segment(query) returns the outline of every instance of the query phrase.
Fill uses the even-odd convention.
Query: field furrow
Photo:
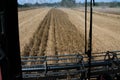
[[[119,44],[120,46],[120,27],[119,29],[120,22],[119,24],[120,20],[120,15],[110,14],[105,13],[101,14],[99,11],[99,14],[95,12],[94,14],[93,12],[93,52],[101,52],[114,50],[118,50],[120,49]],[[85,21],[83,20],[85,19],[84,14],[85,14],[84,11],[82,11],[78,9],[69,9],[61,8],[61,10],[68,14],[70,20],[83,35],[84,35],[84,28],[85,30],[84,25]],[[87,21],[88,25],[88,32],[89,30],[90,16],[88,11],[88,17]]]
[[[83,37],[85,36],[81,35],[81,34],[77,29],[70,21],[68,15],[62,11],[58,9],[51,9],[45,17],[41,23],[38,28],[35,32],[33,36],[28,44],[25,45],[27,45],[24,49],[24,54],[30,56],[42,56],[46,55],[47,56],[62,55],[65,54],[63,55],[70,54],[77,54],[83,51],[84,49],[84,39]],[[35,64],[33,63],[28,63],[31,64]],[[51,63],[55,63],[57,62],[53,62]],[[27,48],[27,52],[26,50]],[[25,53],[26,52],[28,53]]]
[[[84,52],[84,30],[85,32],[84,24],[85,22],[84,11],[82,11],[78,9],[58,8],[49,9],[47,8],[40,12],[41,10],[37,9],[40,11],[33,13],[37,15],[34,15],[33,18],[29,18],[30,20],[27,20],[27,17],[29,16],[25,15],[27,22],[23,22],[19,25],[23,25],[20,28],[20,35],[21,49],[23,53],[20,55],[29,56],[52,56],[57,55],[76,54],[80,54]],[[118,50],[120,49],[119,44],[120,46],[120,34],[119,36],[120,31],[119,24],[120,20],[119,15],[112,14],[113,16],[107,16],[107,13],[103,13],[106,15],[99,14],[97,13],[93,13],[93,52],[98,52],[114,50]],[[88,20],[87,18],[88,28],[88,32],[89,30],[90,15],[88,13]],[[60,61],[54,61],[50,63],[57,63]],[[114,16],[118,16],[119,17],[112,17]],[[31,12],[30,14],[26,13],[30,16]],[[24,24],[24,25],[21,24],[25,23]]]
[[[33,35],[37,29],[44,18],[46,14],[47,14],[50,9],[51,8],[43,8],[41,9],[35,9],[31,10],[23,11],[18,12],[19,22],[19,27],[20,41],[21,52],[22,54],[20,55],[25,55],[23,54],[24,46],[26,46],[27,43],[32,42],[28,40],[30,40],[30,37],[31,39]]]

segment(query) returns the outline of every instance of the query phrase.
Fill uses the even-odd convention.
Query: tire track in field
[[[118,18],[116,18],[112,16],[106,16],[111,14],[104,13],[105,15],[93,13],[93,52],[103,52],[107,51],[118,50],[120,49],[119,44],[120,46],[120,29],[119,25],[120,19]],[[73,24],[75,24],[78,29],[81,30],[82,30],[83,36],[84,34],[84,12],[79,11],[81,10],[76,10],[66,9],[62,8],[64,9],[60,9],[69,15],[69,17]],[[90,16],[88,13],[88,21],[87,19],[88,25],[88,32],[89,30],[89,24]],[[114,15],[114,16],[118,16],[119,17],[118,15]],[[72,17],[73,16],[75,17]]]
[[[57,28],[58,33],[57,33],[59,37],[58,38],[59,41],[58,42],[59,46],[57,46],[60,52],[58,53],[61,54],[66,54],[77,53],[81,52],[84,46],[83,42],[84,40],[84,39],[80,32],[76,29],[75,25],[73,25],[69,20],[69,16],[68,18],[67,14],[60,10],[56,10],[56,18],[55,16],[56,20]]]
[[[36,56],[38,51],[39,51],[39,46],[40,46],[41,40],[43,35],[43,32],[45,28],[44,26],[44,24],[46,24],[47,20],[45,17],[44,19],[41,23],[40,25],[36,32],[35,32],[28,45],[29,46],[29,50],[27,56]],[[24,49],[24,52],[23,53],[26,54],[25,52],[26,50]],[[46,17],[46,16],[45,16]],[[26,47],[26,46],[25,47]]]
[[[50,20],[49,15],[50,17],[50,13],[48,11],[48,13],[45,17],[44,19],[39,26],[37,30],[34,34],[29,43],[28,45],[27,43],[27,48],[28,48],[26,52],[26,45],[24,49],[24,54],[27,56],[44,56],[44,52],[46,47],[48,35],[49,26]],[[31,63],[27,63],[30,64],[35,64],[33,63],[29,62]]]
[[[57,52],[58,52],[57,55],[61,55],[74,54],[82,52],[84,45],[83,40],[84,42],[84,39],[80,32],[79,32],[75,26],[75,25],[72,24],[69,20],[69,18],[67,14],[62,11],[58,9],[54,9],[54,16],[55,20],[54,24],[56,24],[55,29],[56,42]],[[57,62],[60,63],[65,63],[69,62],[73,63],[71,62],[76,62],[76,60],[72,59],[70,60],[61,60]],[[71,79],[72,76],[70,76],[69,73],[66,74],[68,75],[66,78],[67,79]],[[66,57],[62,57],[64,58],[68,58],[67,55]],[[69,72],[69,70],[67,71]]]
[[[30,41],[30,42],[27,47],[28,48],[27,53],[27,56],[49,56],[60,55],[73,54],[77,54],[81,52],[84,48],[84,40],[83,36],[77,29],[69,20],[69,18],[67,14],[62,11],[58,9],[51,9],[45,17],[44,19],[37,30],[34,34],[33,38]],[[53,61],[50,63],[57,63],[57,61]],[[36,63],[39,64],[41,64],[41,62]],[[28,63],[31,64],[36,64],[34,63]],[[26,47],[25,46],[25,51],[24,52],[26,51]],[[26,53],[24,53],[25,54],[26,56]],[[67,61],[62,61],[65,62]]]
[[[44,25],[45,29],[44,29],[42,37],[40,46],[39,47],[39,54],[38,52],[37,56],[44,56],[45,54],[47,43],[49,31],[50,23],[51,15],[50,11],[47,15],[46,21],[47,19],[47,21]]]
[[[51,13],[50,26],[48,39],[46,51],[46,54],[44,55],[48,56],[52,56],[57,55],[56,41],[55,32],[56,32],[55,28],[56,24],[55,25],[55,20],[54,15],[55,17],[54,8],[53,10],[52,8]],[[50,64],[57,63],[57,61],[49,61],[48,63]]]
[[[30,41],[29,42],[30,38],[32,38],[34,34],[34,33],[38,28],[40,24],[43,20],[44,18],[47,14],[50,9],[51,8],[38,8],[40,9],[36,9],[24,11],[18,13],[19,15],[18,14],[19,18],[19,28],[20,40],[21,54],[21,55],[25,55],[23,54],[24,46],[27,46],[24,44],[28,44]]]

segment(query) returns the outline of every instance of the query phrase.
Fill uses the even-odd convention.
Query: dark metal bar
[[[60,55],[48,56],[21,56],[22,59],[27,58],[43,58],[48,57],[46,58],[53,57],[69,57],[78,56],[82,56],[79,54],[69,54],[65,55]]]
[[[87,51],[87,0],[85,0],[85,55]]]
[[[93,4],[95,7],[95,0],[93,0]]]
[[[47,70],[49,71],[62,70],[76,69],[78,69],[83,66],[82,64],[79,64],[75,63],[77,64],[73,64],[69,65],[71,64],[67,65],[66,64],[62,65],[60,64],[58,65],[47,65]],[[35,65],[29,68],[29,65],[27,68],[27,65],[25,69],[25,66],[23,69],[22,67],[22,72],[29,72],[40,71],[44,71],[45,69],[44,65],[39,65],[41,66],[37,65]],[[105,61],[96,61],[98,62],[93,62],[91,63],[91,67],[95,67],[102,66],[111,65],[111,62]],[[84,66],[87,68],[89,68],[89,64],[86,62],[85,64],[84,62]]]
[[[45,78],[49,77],[50,80],[50,77],[59,78],[60,79],[68,77],[67,76],[67,72],[65,71],[61,71],[63,72],[53,72],[47,73],[47,76],[43,76],[43,74],[29,74],[31,73],[27,74],[28,73],[25,74],[24,72],[23,77],[25,79],[29,79],[33,78],[34,79],[35,78],[44,80],[42,79]],[[92,71],[91,72],[91,76],[92,78],[96,78],[97,76],[107,72],[111,72],[108,74],[112,74],[119,73],[119,69],[118,68],[114,68],[107,71],[108,70],[104,69],[100,68],[101,69],[96,69]],[[70,75],[75,75],[85,72],[85,70],[79,70],[75,71],[70,71],[70,73],[69,71]],[[78,79],[79,79],[79,78],[78,77]]]
[[[92,12],[93,8],[92,10],[93,2],[93,0],[91,0],[90,3],[90,25],[89,38],[88,51],[89,63],[88,61],[89,65],[88,74],[88,79],[90,80],[90,75],[91,77],[90,73],[91,75],[91,60],[92,56],[91,58],[92,48],[92,19],[93,15],[92,17]]]
[[[39,62],[52,61],[58,61],[67,60],[71,59],[71,60],[76,58],[71,58],[67,59],[63,58],[64,59],[60,58],[62,59],[48,59],[44,60],[44,59],[37,60],[31,59],[33,60],[20,60],[25,63],[28,62]],[[106,55],[95,55],[97,56],[93,56],[91,57],[98,58],[96,57],[101,57],[103,58],[98,60],[100,60],[104,59],[104,56]],[[79,61],[79,59],[77,59],[75,60]],[[83,58],[87,58],[89,57],[85,57]],[[119,56],[118,59],[120,59]],[[110,56],[112,56],[111,54]],[[96,59],[95,58],[95,60],[96,60]],[[63,63],[64,63],[64,62],[63,61]]]
[[[33,76],[34,77],[39,76],[37,77],[43,76],[43,77],[51,76],[55,77],[60,76],[67,76],[68,71],[61,71],[57,72],[49,72],[45,75],[47,76],[44,76],[44,74],[33,74],[25,73],[27,74],[23,73],[23,75],[25,78],[29,77],[27,78],[31,77],[30,78]],[[84,70],[75,70],[73,71],[69,71],[69,75],[80,75],[78,74],[86,71]]]
[[[51,57],[50,59],[42,59],[34,60],[36,59],[26,60],[20,60],[23,62],[35,62],[44,61],[42,62],[47,61],[58,61],[67,60],[71,60],[76,59],[77,60],[82,59],[77,57],[73,58],[75,57],[67,58],[56,58],[58,57],[54,58]]]
[[[8,63],[6,63],[8,68],[10,69],[7,71],[9,75],[7,76],[8,75],[4,74],[7,78],[8,77],[8,80],[22,80],[22,76],[21,65],[20,52],[19,37],[18,22],[18,17],[17,4],[17,0],[4,0],[5,3],[3,4],[4,6],[4,14],[5,18],[4,16],[5,22],[4,26],[5,32],[5,38],[3,48],[3,50],[7,58]]]
[[[116,68],[112,68],[114,69],[108,69],[110,70],[103,69],[95,70],[91,71],[91,76],[100,75],[104,73],[115,74],[120,72],[120,69]]]
[[[48,76],[53,77],[51,76],[55,77],[59,78],[57,77],[62,77],[63,79],[63,76],[67,76],[67,72],[68,73],[65,69],[65,71],[61,71],[55,72],[54,71],[50,72],[47,73],[46,76],[42,73],[37,74],[39,73],[23,73],[23,77],[26,78],[40,78],[45,77],[46,78]],[[107,72],[111,72],[108,74],[112,74],[119,73],[119,68],[112,68],[108,70],[105,69],[101,67],[102,68],[96,68],[98,69],[94,68],[92,69],[91,73],[91,77],[93,77]],[[69,71],[70,75],[76,75],[86,72],[86,70],[78,70],[74,71],[70,71],[70,73]],[[101,64],[97,63],[100,64],[96,66],[103,65],[105,64]],[[37,72],[39,72],[38,70]]]

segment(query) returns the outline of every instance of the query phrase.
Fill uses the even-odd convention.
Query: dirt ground
[[[104,13],[100,13],[100,11],[98,15],[98,12],[97,12],[93,14],[93,52],[109,51],[110,50],[118,50],[120,49],[119,44],[120,46],[120,34],[119,36],[120,32],[120,15],[110,14]],[[83,34],[84,32],[84,12],[80,10],[70,9],[72,10],[63,8],[60,10],[62,10],[66,13],[68,14],[69,18],[71,21],[81,33],[81,30]],[[88,22],[88,29],[89,27],[89,12],[88,15],[88,19],[87,24]]]
[[[22,55],[32,55],[37,56],[50,55],[69,54],[84,52],[84,12],[78,9],[71,9],[63,8],[57,9],[44,8],[40,9],[36,9],[24,11],[19,12],[19,22],[20,42]],[[104,13],[101,13],[96,11],[93,15],[93,52],[98,52],[112,50],[119,50],[120,48],[120,26],[120,15]],[[89,12],[88,15],[88,22],[87,20],[88,26],[88,32],[89,30]]]
[[[94,11],[102,12],[110,14],[113,14],[120,15],[120,8],[118,7],[119,8],[115,8],[103,7],[94,7]]]
[[[19,24],[20,42],[21,52],[21,56],[53,56],[58,55],[77,54],[82,54],[84,53],[84,49],[85,43],[84,45],[85,26],[85,22],[84,11],[79,9],[58,8],[52,8],[54,9],[48,8],[41,8],[39,9],[35,9],[23,11],[18,12],[19,16]],[[93,14],[93,48],[92,48],[94,53],[99,52],[109,51],[116,50],[120,50],[120,25],[120,15],[116,14],[103,13],[96,11]],[[55,61],[51,61],[50,59],[52,58],[50,57],[46,57],[49,59],[50,61],[47,61],[47,64],[68,63],[66,62],[72,63],[80,61],[80,59],[76,60],[76,55],[75,58],[73,56],[69,58],[74,58],[69,60],[67,55],[62,58],[67,58],[67,60],[58,60],[57,61],[58,57],[52,57],[53,59],[57,59]],[[37,64],[45,64],[46,63],[45,58],[43,61],[39,61],[43,58],[38,57],[40,58],[30,58],[31,62],[24,62],[21,64],[29,65],[29,66]],[[73,77],[81,77],[79,74],[75,76],[69,76],[69,74],[66,79],[69,80]],[[89,32],[89,24],[90,20],[89,11],[88,14],[88,21],[87,19],[88,27],[88,34]],[[94,60],[99,60],[105,58],[103,57],[95,57]],[[88,59],[86,58],[83,60],[85,61]],[[98,56],[100,54],[94,54]],[[68,74],[70,70],[67,70]],[[34,60],[34,61],[31,60],[35,59]],[[74,70],[72,71],[77,71],[75,70]]]
[[[35,32],[38,27],[40,23],[44,18],[46,14],[47,14],[50,9],[51,8],[43,8],[39,9],[35,9],[24,11],[22,11],[18,12],[19,24],[19,29],[20,41],[21,53],[23,50],[24,46],[28,43],[29,43],[30,38],[32,37],[34,32]]]
[[[58,55],[74,53],[78,53],[83,52],[84,44],[84,37],[81,32],[79,32],[75,26],[75,25],[72,24],[69,19],[67,14],[60,10],[56,9],[51,9],[45,17],[44,19],[39,26],[37,30],[34,34],[32,39],[31,40],[29,44],[27,44],[25,48],[23,53],[28,56],[31,55],[37,56],[41,56],[48,55],[46,56]]]

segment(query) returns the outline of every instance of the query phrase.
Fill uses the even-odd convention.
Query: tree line
[[[59,6],[68,7],[72,7],[76,5],[75,0],[62,0],[61,2],[55,3],[43,3],[41,4],[37,2],[35,4],[29,3],[27,3],[23,4],[23,5],[18,3],[18,7],[30,7],[33,6],[31,7],[36,6],[52,6],[50,7],[57,6],[55,7]]]
[[[43,3],[41,4],[37,2],[35,4],[29,3],[27,3],[23,4],[23,5],[18,3],[18,7],[36,7],[37,5],[37,7],[41,6],[45,6],[56,7],[75,7],[84,6],[84,3],[78,2],[80,3],[76,3],[76,0],[61,0],[61,2],[53,3]],[[116,7],[120,7],[120,2],[114,1],[112,2],[98,2],[94,3],[97,5],[94,5],[99,7],[100,6]],[[90,4],[90,2],[88,2],[88,7]]]

